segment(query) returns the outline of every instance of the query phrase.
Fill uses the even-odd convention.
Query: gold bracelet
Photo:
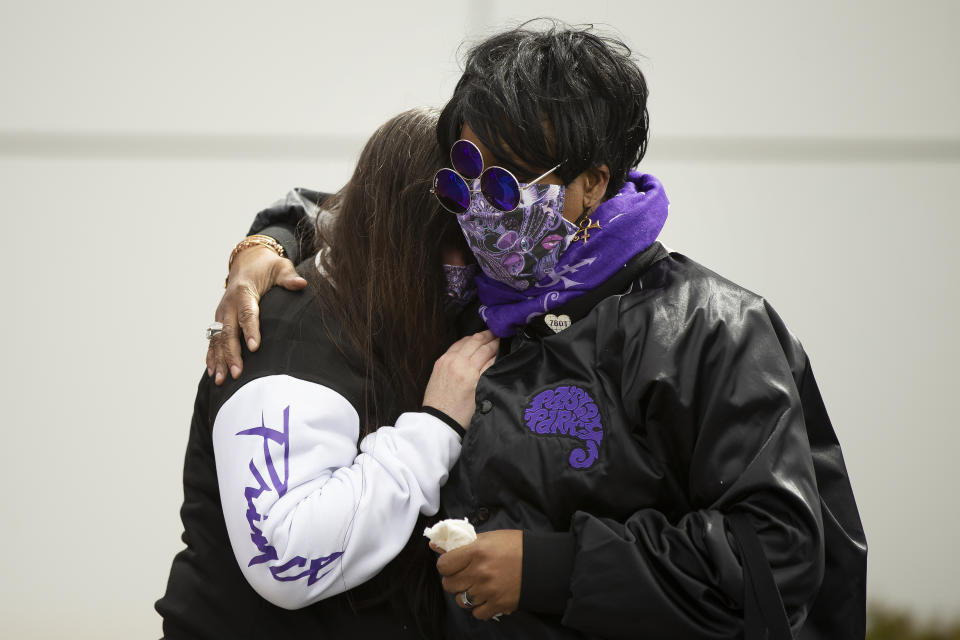
[[[273,238],[265,235],[258,234],[249,236],[240,241],[234,248],[231,253],[228,262],[228,274],[225,280],[225,289],[228,285],[229,279],[229,272],[236,257],[242,250],[254,246],[263,246],[275,251],[280,258],[285,257],[285,251],[282,245]]]

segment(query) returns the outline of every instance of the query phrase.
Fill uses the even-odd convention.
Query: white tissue
[[[437,546],[447,552],[475,541],[477,536],[474,528],[465,517],[463,520],[451,519],[442,520],[435,525],[424,530],[424,535]]]

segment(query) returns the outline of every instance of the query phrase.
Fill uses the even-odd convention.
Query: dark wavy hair
[[[434,362],[444,352],[450,338],[444,314],[442,252],[445,247],[468,249],[454,217],[441,208],[430,190],[432,177],[443,161],[436,144],[437,111],[417,108],[397,115],[379,128],[364,146],[351,179],[343,189],[322,203],[330,215],[317,217],[316,236],[323,276],[311,268],[305,272],[324,314],[335,320],[325,327],[334,345],[347,341],[342,350],[349,361],[359,359],[364,375],[360,437],[394,421],[401,412],[419,410]],[[440,637],[444,610],[440,582],[434,568],[435,558],[420,533],[428,522],[422,515],[405,547],[380,575],[347,593],[352,604],[357,610],[386,601],[402,614],[413,616],[422,633],[430,637]]]
[[[338,344],[344,336],[363,362],[365,384],[360,437],[375,430],[404,411],[418,410],[435,360],[444,352],[448,339],[443,308],[444,282],[442,255],[443,246],[467,247],[453,216],[441,208],[430,190],[433,175],[443,162],[435,143],[436,110],[421,108],[402,112],[377,129],[361,151],[354,173],[345,187],[322,203],[333,215],[317,217],[316,239],[320,265],[327,277],[317,280],[317,295],[327,303],[327,313],[335,316],[340,334],[330,337]]]
[[[462,126],[467,124],[502,165],[514,171],[522,181],[535,177],[538,173],[564,161],[557,173],[567,184],[585,170],[605,163],[610,170],[610,180],[605,197],[611,197],[622,187],[628,170],[638,164],[647,150],[649,118],[647,108],[648,91],[645,79],[626,44],[615,38],[596,33],[592,25],[576,28],[551,19],[537,19],[489,38],[471,47],[466,56],[463,74],[448,104],[442,109],[437,132],[441,149],[447,151],[459,137]]]

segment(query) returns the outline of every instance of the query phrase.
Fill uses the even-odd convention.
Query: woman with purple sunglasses
[[[542,31],[521,27],[487,39],[469,51],[463,76],[439,120],[438,138],[450,165],[432,174],[431,192],[457,222],[478,265],[476,302],[462,311],[461,320],[476,315],[502,340],[497,359],[476,384],[477,411],[440,500],[447,517],[468,519],[480,533],[475,543],[441,554],[436,564],[447,596],[447,638],[860,638],[864,636],[866,544],[842,455],[804,351],[768,302],[656,241],[669,211],[664,188],[655,177],[633,170],[645,153],[648,131],[646,81],[623,44],[590,31],[550,25]],[[222,371],[223,356],[213,353],[210,368]]]

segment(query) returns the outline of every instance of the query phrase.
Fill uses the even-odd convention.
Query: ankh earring
[[[578,228],[572,238],[571,243],[582,240],[585,245],[590,236],[589,230],[593,229],[600,230],[602,229],[598,222],[594,222],[589,216],[590,211],[583,214],[578,221]]]

